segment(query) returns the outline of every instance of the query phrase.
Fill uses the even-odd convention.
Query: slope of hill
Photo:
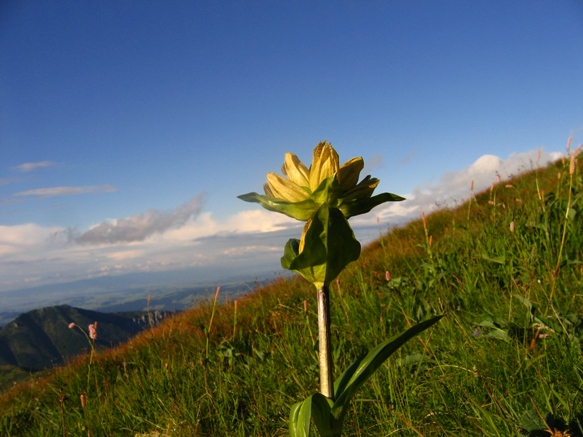
[[[98,349],[116,346],[126,341],[145,329],[153,327],[166,317],[176,313],[158,311],[148,312],[102,313],[63,305],[34,310],[21,315],[0,330],[0,369],[0,380],[5,384],[9,382],[9,372],[18,376],[23,374],[8,366],[18,367],[27,372],[46,369],[69,362],[74,356],[90,351],[90,345],[82,330],[86,332],[89,324],[98,322],[98,336],[94,346]],[[69,323],[75,323],[77,327],[69,330]]]
[[[331,287],[333,355],[337,375],[365,351],[422,319],[445,313],[438,324],[400,349],[357,394],[345,421],[344,436],[577,436],[583,436],[583,183],[580,162],[567,160],[496,185],[455,209],[446,208],[392,231],[364,250],[359,260],[349,266]],[[280,279],[234,302],[209,302],[167,320],[116,349],[82,358],[42,379],[19,385],[0,396],[0,435],[15,436],[77,435],[164,436],[285,436],[290,405],[318,390],[317,335],[315,292],[302,278]]]

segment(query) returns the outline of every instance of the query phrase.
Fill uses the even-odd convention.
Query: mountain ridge
[[[156,325],[164,319],[177,313],[177,311],[138,311],[107,313],[78,308],[67,305],[58,305],[34,310],[21,314],[5,326],[0,329],[0,379],[5,385],[12,382],[8,374],[17,368],[29,373],[47,369],[65,364],[78,355],[89,352],[92,346],[87,335],[89,324],[97,323],[97,337],[94,343],[96,349],[110,348],[124,343],[137,334]]]

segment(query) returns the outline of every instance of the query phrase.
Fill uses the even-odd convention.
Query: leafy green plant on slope
[[[364,166],[363,158],[353,158],[340,167],[337,153],[330,144],[321,141],[314,150],[312,163],[309,169],[293,154],[287,152],[282,171],[287,178],[273,173],[268,173],[264,196],[254,193],[239,196],[242,200],[259,203],[268,210],[282,213],[299,220],[307,222],[300,240],[292,239],[287,244],[281,261],[283,267],[298,273],[314,285],[317,289],[320,375],[320,391],[291,407],[289,429],[291,437],[309,437],[312,419],[322,437],[340,437],[348,405],[357,390],[368,380],[387,358],[411,338],[436,323],[442,316],[435,317],[412,327],[403,333],[382,343],[348,367],[339,379],[333,382],[333,366],[330,324],[330,284],[349,263],[358,259],[361,248],[347,220],[353,216],[366,213],[383,202],[405,200],[399,196],[388,193],[372,196],[379,180],[368,176],[358,183],[360,172]]]
[[[439,335],[420,335],[397,350],[391,366],[382,365],[353,398],[343,426],[343,435],[354,437],[377,436],[475,437],[524,435],[540,437],[567,430],[572,437],[583,434],[583,352],[576,339],[576,330],[553,325],[559,315],[564,324],[569,314],[580,316],[583,305],[582,265],[568,262],[561,264],[552,301],[548,300],[565,218],[561,213],[549,220],[549,228],[557,229],[548,245],[544,229],[529,226],[545,220],[546,201],[551,192],[567,200],[569,159],[523,174],[495,185],[491,191],[475,195],[468,222],[468,204],[455,208],[443,208],[426,216],[433,260],[427,255],[425,230],[421,219],[394,229],[363,249],[358,261],[351,263],[330,286],[334,363],[342,369],[382,341],[429,315],[447,311],[448,317],[439,322]],[[94,355],[92,381],[100,385],[95,397],[89,397],[84,411],[78,395],[86,390],[89,356],[77,360],[67,367],[51,371],[49,377],[19,385],[0,396],[0,435],[32,437],[63,435],[60,398],[64,393],[65,424],[70,435],[86,435],[89,426],[94,435],[198,437],[266,435],[280,437],[289,434],[286,410],[294,401],[318,391],[316,296],[310,283],[295,277],[290,280],[282,278],[239,299],[236,318],[233,302],[218,302],[208,340],[209,362],[206,358],[208,326],[213,313],[215,288],[209,291],[210,300],[179,315],[117,349]],[[530,327],[529,310],[515,295],[527,298],[536,308],[535,315],[557,332],[536,340],[534,349],[520,336],[504,341],[486,336],[490,329],[479,327],[480,335],[474,337],[475,323],[489,317],[522,327]],[[568,225],[562,259],[582,260],[582,246],[574,243],[583,240],[583,229]],[[581,177],[581,158],[573,178],[574,188]],[[386,282],[387,269],[394,279]]]

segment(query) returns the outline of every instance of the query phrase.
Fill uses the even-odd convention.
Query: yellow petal
[[[267,180],[268,190],[264,190],[267,192],[270,191],[270,197],[272,197],[292,202],[297,202],[305,200],[309,197],[309,193],[304,189],[295,184],[289,180],[281,176],[274,173],[267,173]]]
[[[299,245],[298,252],[300,254],[302,253],[305,245],[305,237],[308,230],[312,222],[312,220],[311,219],[307,221],[303,229]]]
[[[269,185],[267,183],[263,185],[264,191],[266,196],[275,198],[276,197],[272,191]]]
[[[362,157],[356,157],[348,161],[340,167],[338,174],[338,179],[340,186],[343,191],[347,191],[355,187],[357,184],[361,170],[364,168],[364,161]]]
[[[285,160],[282,169],[284,175],[288,176],[289,180],[301,187],[309,187],[309,171],[307,167],[303,164],[295,154],[291,153],[285,153]]]
[[[309,171],[309,186],[311,191],[315,191],[323,180],[333,176],[339,171],[339,158],[337,153],[330,144],[324,141],[318,144],[314,150],[312,164]]]
[[[371,197],[375,189],[381,181],[377,178],[373,178],[369,175],[364,179],[357,185],[353,188],[343,193],[343,197],[347,199],[360,199],[367,198]]]

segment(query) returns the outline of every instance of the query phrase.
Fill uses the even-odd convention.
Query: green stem
[[[570,219],[570,213],[572,198],[573,184],[574,164],[571,163],[569,173],[568,199],[565,214],[563,230],[561,241],[560,248],[556,265],[555,269],[553,273],[553,280],[549,299],[552,300],[555,291],[557,279],[562,258],[562,254],[565,244],[566,235],[568,223]],[[577,151],[575,151],[575,154],[571,156],[571,161],[576,159]]]
[[[330,316],[329,287],[324,284],[318,291],[317,299],[318,307],[318,321],[319,343],[320,386],[320,390],[323,395],[334,400],[333,371],[332,350],[331,345],[330,322]]]
[[[206,354],[206,360],[210,359],[209,358],[209,346],[210,334],[214,317],[216,309],[217,302],[219,295],[221,287],[219,286],[216,291],[214,298],[212,310],[210,319],[206,334],[206,346],[205,350]]]

